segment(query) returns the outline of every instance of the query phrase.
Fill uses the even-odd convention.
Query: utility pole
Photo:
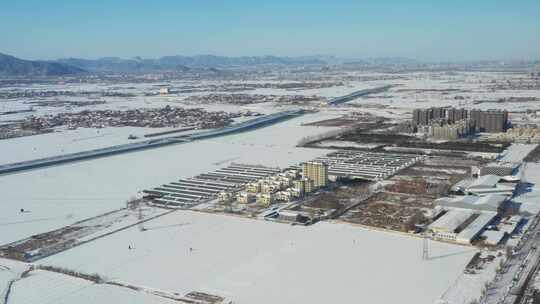
[[[138,219],[139,225],[138,223],[139,231],[142,231],[140,232],[146,231],[146,229],[143,224],[142,222],[143,220],[142,208],[141,205],[142,205],[139,201],[138,210]]]

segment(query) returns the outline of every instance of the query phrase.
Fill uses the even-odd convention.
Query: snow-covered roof
[[[495,175],[487,174],[489,175],[484,175],[479,177],[476,179],[472,180],[472,182],[465,188],[469,189],[488,188],[494,188],[500,180],[501,179],[499,176]]]
[[[489,211],[496,211],[503,202],[506,201],[506,196],[498,194],[489,194],[484,196],[476,196],[472,195],[452,197],[445,197],[438,199],[435,201],[438,206],[441,206],[455,208],[476,210]]]
[[[485,212],[480,214],[477,218],[460,232],[456,238],[456,239],[469,242],[477,236],[491,221],[497,214],[494,212]]]
[[[452,209],[441,217],[428,226],[432,230],[436,230],[441,231],[452,232],[470,217],[474,212],[471,210]]]
[[[483,236],[486,238],[485,242],[491,244],[495,245],[499,243],[504,237],[506,233],[503,231],[486,230],[482,235]]]
[[[520,164],[515,162],[499,161],[495,161],[497,162],[492,162],[485,165],[485,167],[494,167],[511,168],[517,168],[519,165]]]

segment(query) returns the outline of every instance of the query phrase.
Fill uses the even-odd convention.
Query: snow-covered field
[[[29,276],[18,281],[13,284],[9,300],[9,304],[28,304],[33,303],[38,304],[64,304],[79,303],[83,304],[98,303],[137,304],[146,304],[150,303],[161,304],[171,304],[176,302],[137,291],[126,288],[121,288],[110,285],[96,284],[92,282],[77,278],[57,273],[39,270],[31,272]]]
[[[65,226],[77,221],[125,206],[125,202],[139,191],[150,188],[179,179],[218,169],[232,162],[284,167],[314,158],[329,152],[328,150],[295,148],[296,144],[302,137],[329,130],[329,128],[300,126],[304,123],[335,117],[331,114],[319,113],[296,118],[273,126],[235,135],[137,152],[23,172],[16,174],[0,176],[0,192],[2,196],[0,207],[0,245],[36,234]],[[20,213],[21,207],[29,212]],[[0,144],[8,146],[8,140]],[[13,154],[17,150],[7,149]]]
[[[178,211],[149,223],[157,228],[142,232],[135,228],[124,231],[43,260],[41,264],[55,265],[103,275],[109,280],[118,280],[171,292],[187,293],[193,291],[203,291],[233,299],[235,303],[344,303],[350,301],[375,304],[381,303],[405,303],[432,304],[460,274],[475,251],[471,248],[438,243],[430,243],[430,260],[422,261],[422,240],[368,230],[344,224],[322,223],[306,227],[294,226],[241,218],[184,211]],[[129,244],[135,245],[136,250],[127,250]]]

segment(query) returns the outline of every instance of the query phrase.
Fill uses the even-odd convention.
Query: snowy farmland
[[[225,137],[125,154],[105,158],[73,163],[9,175],[0,176],[0,192],[4,203],[0,205],[0,244],[6,244],[38,233],[60,228],[80,220],[120,208],[125,207],[125,202],[140,191],[179,179],[218,169],[232,162],[285,167],[326,154],[328,150],[294,148],[296,144],[302,137],[329,130],[329,128],[300,126],[301,124],[335,116],[331,114],[313,114],[290,120],[271,127]],[[20,148],[30,142],[22,141]],[[15,154],[17,149],[7,149]],[[9,145],[7,140],[0,145]],[[21,208],[27,212],[19,212]]]
[[[132,227],[38,261],[40,265],[49,265],[101,276],[105,282],[100,284],[56,272],[37,270],[11,284],[10,304],[39,303],[173,303],[153,292],[183,296],[191,292],[203,292],[224,297],[237,303],[343,303],[347,302],[378,303],[465,303],[480,296],[482,286],[494,276],[495,262],[476,277],[462,272],[478,249],[429,241],[429,260],[422,260],[422,240],[414,237],[369,230],[352,225],[322,222],[306,227],[288,225],[236,217],[189,211],[176,211],[144,224],[146,231]],[[350,73],[350,77],[370,77],[375,80],[346,81],[341,85],[315,89],[293,89],[259,88],[239,92],[248,94],[299,95],[314,95],[329,99],[362,89],[394,84],[390,90],[358,99],[337,107],[316,103],[309,106],[321,111],[254,131],[205,140],[0,176],[0,245],[30,237],[126,206],[126,201],[142,190],[224,167],[233,162],[284,167],[325,155],[331,150],[297,148],[296,144],[305,137],[326,132],[334,128],[307,126],[302,124],[343,116],[353,111],[383,116],[396,123],[409,119],[411,110],[416,107],[449,106],[486,109],[491,108],[517,110],[538,109],[539,90],[495,90],[490,88],[492,83],[503,84],[520,76],[505,73],[440,73],[418,72],[386,78],[376,74]],[[128,137],[160,130],[124,127],[118,128],[63,130],[59,132],[0,141],[0,164],[92,149],[129,142]],[[132,97],[111,97],[103,104],[73,108],[36,105],[34,115],[40,115],[87,109],[124,109],[171,106],[199,107],[186,101],[189,96],[221,92],[215,91],[143,96],[163,86],[201,85],[206,86],[226,86],[227,82],[209,81],[129,85],[91,84],[69,85],[72,91],[96,90],[132,93]],[[533,184],[515,199],[524,212],[540,212],[538,164],[528,164],[523,170],[523,179]],[[299,107],[268,102],[241,106],[229,104],[204,104],[205,110],[246,111],[269,113]],[[7,285],[30,266],[0,258],[0,291],[5,292]],[[534,145],[513,145],[502,155],[505,161],[521,161]],[[2,110],[29,109],[23,99],[5,101],[1,106]],[[137,221],[135,211],[125,221],[104,229],[103,233]],[[2,116],[3,121],[23,118],[29,113],[18,113]],[[518,113],[526,123],[536,121],[536,114]],[[62,85],[36,86],[29,89],[67,89]],[[510,104],[498,101],[511,97],[521,97]],[[346,147],[368,147],[350,141]],[[336,142],[327,141],[325,148],[336,146]],[[129,284],[132,289],[110,284]]]
[[[43,260],[41,264],[60,266],[90,273],[96,272],[110,280],[126,281],[136,286],[143,286],[183,294],[193,291],[201,291],[226,297],[237,303],[341,303],[352,300],[375,304],[381,303],[434,303],[459,275],[476,250],[471,248],[437,243],[430,244],[430,260],[422,261],[422,240],[373,231],[342,224],[322,223],[312,226],[302,227],[187,211],[179,211],[152,222],[148,231],[141,232],[135,228],[127,230]],[[135,246],[136,250],[128,250],[128,245]]]

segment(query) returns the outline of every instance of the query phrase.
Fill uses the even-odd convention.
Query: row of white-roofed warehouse
[[[452,187],[453,196],[440,198],[435,201],[437,217],[435,221],[429,225],[428,230],[433,238],[441,240],[467,244],[471,244],[476,240],[482,240],[484,245],[497,245],[516,230],[523,220],[519,215],[507,216],[507,207],[517,188],[519,177],[515,175],[520,164],[492,163],[480,169],[477,173],[473,171],[473,176],[461,180]]]
[[[325,162],[328,166],[328,174],[331,180],[335,180],[340,178],[355,179],[361,179],[373,181],[385,179],[391,176],[401,170],[412,165],[423,157],[419,155],[409,154],[384,153],[374,152],[352,151],[341,150],[313,160],[316,162]]]
[[[201,174],[193,178],[183,179],[148,190],[142,191],[152,198],[155,203],[162,204],[172,207],[188,208],[205,201],[215,198],[219,193],[223,192],[227,193],[237,191],[246,184],[268,176],[274,175],[280,172],[280,168],[271,168],[255,165],[233,164],[229,166],[209,173]]]

